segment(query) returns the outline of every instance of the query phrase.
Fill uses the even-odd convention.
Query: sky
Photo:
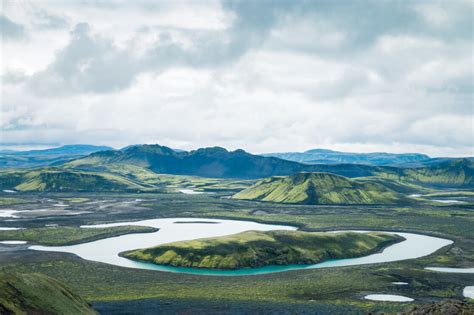
[[[472,1],[333,1],[327,0],[297,1],[124,1],[48,1],[0,0],[1,65],[0,147],[25,148],[80,143],[108,145],[118,148],[131,144],[155,143],[186,150],[210,146],[221,146],[231,150],[241,148],[254,153],[296,151],[322,148],[358,152],[420,152],[435,156],[474,156],[474,62],[473,51],[474,7]]]

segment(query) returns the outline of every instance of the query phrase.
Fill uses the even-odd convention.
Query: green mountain
[[[356,153],[342,152],[324,149],[314,149],[303,152],[268,153],[264,155],[302,163],[313,164],[360,164],[381,166],[386,165],[396,165],[420,162],[431,159],[427,155],[415,153],[396,154],[380,152],[372,153]]]
[[[72,292],[62,284],[56,280],[41,274],[2,274],[0,277],[0,314],[62,314],[66,315],[73,314],[97,314],[88,304],[84,299]]]
[[[337,175],[326,173],[301,173],[285,177],[273,177],[264,179],[234,195],[232,198],[237,199],[255,200],[285,203],[316,204],[391,204],[405,201],[405,197],[381,184],[373,181],[359,181],[353,180]]]
[[[141,261],[151,262],[156,264],[183,267],[221,269],[255,268],[270,265],[313,264],[332,259],[348,258],[364,256],[376,252],[389,245],[404,240],[399,236],[375,232],[367,233],[342,232],[336,233],[290,231],[249,231],[228,236],[187,241],[176,242],[146,249],[135,250],[120,254],[128,258]]]
[[[67,145],[56,148],[41,150],[17,151],[0,151],[0,168],[17,168],[36,167],[52,165],[66,162],[67,161],[88,155],[94,152],[113,149],[106,146],[99,146],[79,144],[77,145]]]
[[[451,187],[455,186],[466,187],[474,187],[474,160],[467,158],[462,159],[456,159],[443,162],[429,167],[411,168],[405,168],[405,169],[389,167],[377,170],[374,174],[379,177],[402,182],[421,184],[436,186],[442,186]]]
[[[152,186],[137,182],[122,176],[114,174],[102,172],[92,172],[69,169],[49,168],[41,168],[43,169],[29,170],[0,171],[0,189],[13,189],[19,191],[118,191],[143,191],[152,189]]]

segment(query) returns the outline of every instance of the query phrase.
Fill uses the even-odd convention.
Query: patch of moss
[[[57,280],[41,274],[0,274],[0,314],[63,314],[97,314],[83,298],[72,292]]]
[[[22,240],[37,244],[51,246],[55,246],[70,245],[94,241],[100,239],[118,236],[126,234],[137,233],[148,233],[157,231],[157,229],[151,227],[137,226],[116,226],[118,227],[96,228],[64,227],[50,227],[0,231],[0,240]]]

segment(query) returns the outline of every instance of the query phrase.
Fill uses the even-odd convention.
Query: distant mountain
[[[264,179],[236,194],[231,198],[238,199],[255,200],[285,203],[308,204],[390,204],[399,203],[407,200],[402,195],[377,182],[366,182],[353,180],[337,175],[325,173],[300,173],[294,175],[283,177],[273,177]]]
[[[192,175],[215,178],[259,178],[274,175],[285,175],[305,170],[309,167],[302,164],[269,157],[264,157],[250,154],[242,150],[230,151],[219,147],[205,148],[192,151],[177,151],[167,147],[158,145],[141,145],[127,148],[123,150],[111,150],[94,153],[86,157],[69,162],[65,166],[79,168],[91,168],[114,164],[130,164],[147,168],[157,173],[181,175]]]
[[[270,156],[297,162],[311,164],[359,164],[383,166],[384,165],[395,165],[418,162],[428,160],[431,158],[427,155],[415,153],[398,154],[388,153],[355,153],[341,152],[324,149],[314,149],[309,151],[301,152],[273,153],[263,154],[263,156]]]
[[[5,150],[0,152],[0,168],[21,168],[45,166],[63,163],[67,161],[81,157],[99,151],[112,149],[111,147],[103,146],[97,146],[91,145],[79,144],[77,145],[67,145],[55,148],[40,150],[18,151]]]
[[[149,169],[156,173],[180,175],[190,175],[213,178],[230,178],[253,179],[282,175],[289,175],[301,172],[327,172],[349,177],[373,176],[377,170],[375,166],[353,164],[331,165],[309,165],[276,158],[250,154],[242,150],[230,151],[220,147],[203,148],[192,151],[177,151],[167,147],[158,145],[137,145],[118,150],[113,150],[97,152],[85,157],[74,160],[64,164],[65,167],[92,170],[103,170],[112,165],[134,165]]]
[[[60,282],[47,276],[40,274],[2,274],[0,277],[0,314],[83,314],[97,314],[83,298],[72,292]]]

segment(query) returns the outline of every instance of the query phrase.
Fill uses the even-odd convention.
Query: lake
[[[205,275],[236,276],[243,275],[256,275],[293,270],[349,266],[396,261],[424,257],[453,242],[450,240],[412,233],[385,232],[403,236],[406,240],[388,247],[381,252],[358,258],[354,258],[333,260],[311,265],[268,266],[259,268],[232,270],[216,270],[162,266],[144,262],[137,262],[118,256],[120,252],[136,249],[151,247],[171,242],[228,235],[251,230],[263,231],[276,230],[297,230],[291,226],[263,224],[249,221],[223,220],[200,218],[167,218],[86,226],[82,228],[92,228],[131,225],[155,227],[161,229],[156,232],[124,235],[71,246],[30,246],[31,250],[51,251],[73,253],[86,260],[95,261],[124,267],[182,273],[187,273]],[[368,231],[351,231],[363,233]]]

